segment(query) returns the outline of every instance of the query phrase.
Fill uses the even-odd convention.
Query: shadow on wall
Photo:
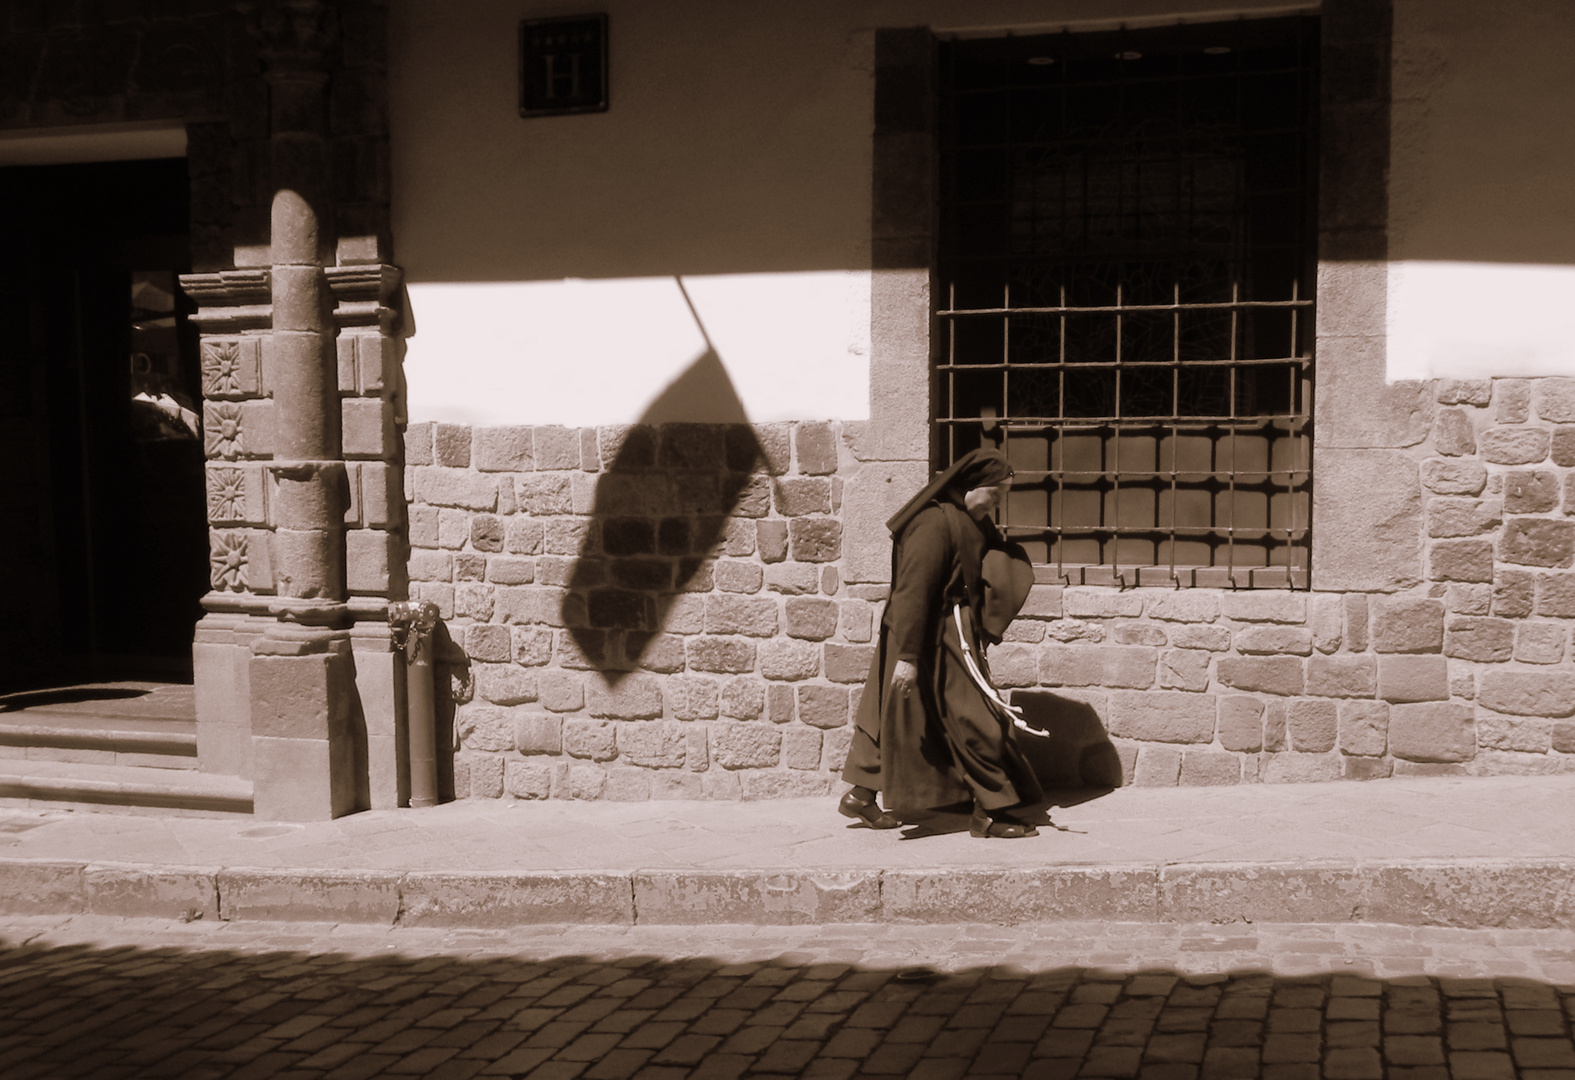
[[[612,686],[642,663],[657,672],[683,669],[682,645],[673,640],[662,648],[658,638],[675,598],[682,593],[710,591],[714,576],[707,556],[725,535],[731,515],[745,500],[763,509],[770,489],[754,472],[764,459],[762,448],[720,357],[710,346],[650,404],[636,424],[615,432],[617,447],[596,486],[590,520],[571,574],[560,614],[579,654],[568,665],[602,672]],[[611,447],[601,447],[604,461]]]
[[[1118,755],[1092,705],[1046,692],[1013,691],[1011,702],[1022,709],[1025,723],[1036,730],[1045,732],[1048,737],[1020,736],[1017,741],[1025,757],[1046,789],[1078,786],[1107,789],[1121,787],[1122,769]]]

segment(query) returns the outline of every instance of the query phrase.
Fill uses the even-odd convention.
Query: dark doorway
[[[8,584],[0,592],[0,690],[59,680],[138,676],[189,678],[192,633],[207,583],[207,551],[197,350],[194,329],[187,325],[175,275],[189,268],[189,188],[184,158],[0,169],[0,450],[7,464],[0,474],[0,561]]]

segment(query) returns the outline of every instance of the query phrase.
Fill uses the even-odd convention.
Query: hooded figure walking
[[[1039,783],[1013,740],[1010,716],[989,683],[984,658],[986,588],[981,574],[987,552],[1009,547],[991,517],[1011,484],[1013,471],[1004,454],[982,448],[965,455],[912,498],[888,523],[894,542],[892,586],[842,777],[854,787],[842,797],[838,811],[876,828],[896,828],[905,817],[972,800],[971,836],[1013,838],[1036,835],[1037,829],[1012,811],[1042,799]],[[1023,601],[1020,595],[1005,618],[1008,623]],[[884,794],[885,812],[876,801],[876,791]]]

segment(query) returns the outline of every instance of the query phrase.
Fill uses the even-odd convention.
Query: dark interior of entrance
[[[6,584],[0,591],[0,690],[20,689],[66,678],[189,677],[191,639],[208,573],[196,335],[186,322],[175,276],[190,267],[189,187],[184,159],[0,168],[0,449],[7,466],[0,474],[0,559]]]

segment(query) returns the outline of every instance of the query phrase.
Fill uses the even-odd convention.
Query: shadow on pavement
[[[549,941],[510,955],[319,954],[222,948],[45,946],[0,941],[0,1070],[8,1080],[75,1075],[102,1080],[147,1076],[208,1080],[274,1076],[343,1078],[379,1075],[701,1078],[784,1074],[836,1078],[881,1075],[962,1078],[965,1074],[1067,1080],[1075,1076],[1164,1078],[1304,1076],[1413,1076],[1514,1076],[1518,1070],[1575,1064],[1567,1010],[1575,1009],[1575,988],[1522,979],[1408,977],[1380,980],[1339,972],[1285,978],[1254,969],[1202,975],[1155,969],[989,966],[951,971],[816,960],[814,953],[790,953],[756,962],[626,956],[552,955]],[[1219,930],[1227,946],[1256,950],[1254,928]],[[857,937],[848,937],[838,956],[863,956]],[[468,951],[478,945],[457,932],[447,949]],[[1002,927],[1001,953],[1010,950],[1015,930]]]

